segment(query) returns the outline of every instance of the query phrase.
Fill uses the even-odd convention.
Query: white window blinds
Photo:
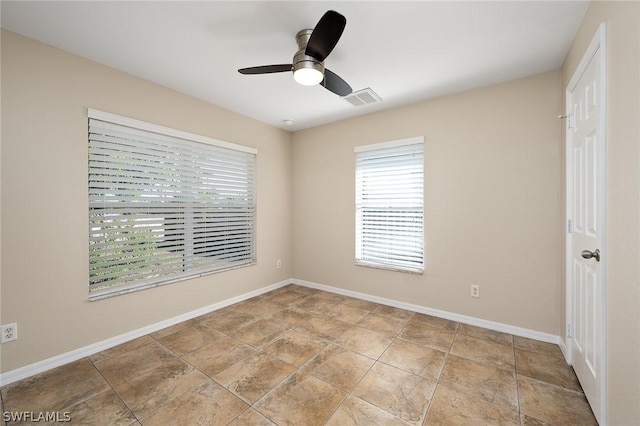
[[[89,286],[91,299],[252,264],[256,262],[255,225],[255,176],[256,150],[89,109]]]
[[[406,140],[356,147],[356,264],[361,265],[418,273],[423,272],[423,190],[424,168],[423,137]]]

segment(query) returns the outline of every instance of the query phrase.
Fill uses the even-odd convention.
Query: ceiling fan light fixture
[[[295,71],[294,74],[294,79],[300,84],[306,86],[311,86],[319,84],[324,78],[322,72],[314,68],[302,68]]]
[[[340,96],[345,96],[352,92],[351,88],[341,77],[324,67],[324,61],[334,48],[339,40],[346,25],[346,17],[330,9],[322,17],[314,29],[303,29],[296,34],[296,41],[298,49],[293,58],[292,64],[281,64],[242,68],[237,71],[244,75],[277,73],[293,71],[294,81],[302,85],[311,86],[320,84],[329,91]]]

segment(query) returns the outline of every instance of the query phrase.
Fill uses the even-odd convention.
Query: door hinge
[[[573,337],[572,334],[572,329],[571,324],[567,324],[567,338],[571,338]]]
[[[570,218],[567,222],[567,231],[568,233],[572,233],[572,222]]]

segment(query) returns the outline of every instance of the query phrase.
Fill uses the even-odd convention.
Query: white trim
[[[514,335],[550,343],[559,344],[561,341],[560,336],[552,334],[482,319],[465,315],[429,308],[422,306],[371,295],[312,282],[298,279],[292,279],[291,283],[302,286],[369,301],[376,303],[451,320],[462,323],[489,329]]]
[[[417,137],[409,138],[397,140],[378,143],[359,146],[354,147],[354,152],[363,152],[387,148],[397,147],[401,146],[419,144],[424,143],[424,136],[419,136]]]
[[[90,108],[87,108],[87,117],[118,124],[125,126],[148,131],[159,134],[203,143],[253,154],[258,154],[257,148],[247,146],[220,140],[188,132],[167,127],[110,113]]]
[[[606,71],[607,51],[606,32],[607,28],[606,23],[602,21],[574,72],[566,88],[565,95],[565,115],[573,121],[570,99],[573,91],[595,55],[600,53],[600,92],[602,97],[599,121],[599,139],[602,143],[599,154],[601,175],[600,180],[601,198],[599,208],[601,213],[600,218],[601,284],[601,310],[599,319],[601,330],[601,354],[599,374],[600,386],[600,416],[597,420],[601,426],[605,426],[607,417],[607,392],[606,315],[606,281],[607,259],[606,228],[606,108],[607,103],[606,94],[606,86],[607,78]],[[572,186],[573,178],[572,133],[567,129],[565,141],[565,163],[566,173],[565,177],[566,209],[565,226],[573,217],[573,197]],[[565,270],[566,274],[566,308],[566,325],[572,324],[573,312],[573,301],[572,234],[567,231],[566,236]],[[568,363],[572,365],[572,345],[573,339],[567,335],[567,331],[565,326],[565,338],[561,347]]]
[[[227,299],[153,324],[95,343],[4,373],[0,374],[0,386],[4,386],[46,371],[83,358],[134,339],[182,322],[217,310],[242,301],[249,299],[290,284],[290,280],[286,280]]]
[[[564,340],[563,340],[561,336],[559,336],[559,342],[558,344],[564,356],[565,360],[568,363],[566,364],[570,364],[568,359],[567,348],[567,347]]]
[[[421,275],[424,273],[424,267],[420,268],[415,268],[405,267],[407,268],[395,267],[390,265],[372,262],[362,260],[355,258],[355,265],[358,266],[384,270],[396,272],[408,273],[412,274]]]

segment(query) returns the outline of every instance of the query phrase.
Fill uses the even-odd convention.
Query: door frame
[[[598,207],[600,214],[599,222],[601,243],[600,249],[601,253],[600,267],[601,283],[600,299],[601,303],[599,320],[601,333],[600,349],[601,355],[599,379],[600,404],[598,421],[601,426],[606,424],[606,408],[607,404],[606,383],[606,364],[607,360],[606,347],[606,286],[607,256],[606,233],[606,56],[606,22],[602,22],[597,30],[567,86],[565,94],[565,115],[567,122],[565,139],[566,145],[565,158],[566,180],[565,178],[566,210],[565,222],[566,226],[566,257],[565,261],[566,279],[566,314],[565,345],[565,358],[568,363],[572,364],[573,280],[573,250],[571,229],[573,217],[573,142],[572,133],[569,129],[572,124],[572,112],[571,94],[580,79],[595,55],[600,55],[600,81],[601,107],[599,113],[599,150],[600,190],[601,196]]]

